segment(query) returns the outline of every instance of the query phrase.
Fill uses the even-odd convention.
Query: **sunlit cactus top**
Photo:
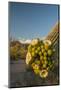
[[[52,57],[54,53],[54,49],[50,46],[52,45],[51,42],[52,41],[46,40],[33,39],[28,47],[28,49],[26,57],[26,63],[29,67],[30,65],[30,69],[31,67],[32,69],[34,72],[34,73],[38,75],[42,78],[46,78],[48,76],[49,72],[50,69],[51,71],[51,67],[52,68],[54,63]]]

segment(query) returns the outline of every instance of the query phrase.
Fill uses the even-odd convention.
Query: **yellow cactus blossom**
[[[44,42],[43,40],[44,44],[49,45],[51,45],[51,41],[49,40],[44,40]]]
[[[34,74],[38,74],[40,70],[38,65],[34,63],[32,65],[33,71],[36,73]]]
[[[40,60],[43,60],[44,57],[42,56],[40,56]]]
[[[46,68],[47,64],[47,61],[45,59],[43,63],[43,68]]]
[[[31,49],[33,50],[31,51],[35,51],[35,47]]]
[[[33,67],[33,69],[39,69],[39,67],[36,63]]]
[[[33,46],[38,44],[38,40],[37,39],[33,39],[35,40],[32,40],[31,45],[33,45]]]
[[[28,52],[26,56],[26,64],[30,64],[28,63],[30,62],[32,58],[30,52]]]
[[[37,49],[39,52],[41,48],[39,47]]]
[[[36,55],[38,52],[36,49],[35,51]]]
[[[51,56],[52,54],[52,50],[49,49],[48,51],[48,55]]]
[[[31,56],[35,56],[35,52],[30,53],[33,55]]]
[[[40,57],[42,54],[41,50],[39,53]]]
[[[44,60],[47,60],[47,58],[48,57],[44,56]]]
[[[48,50],[49,46],[48,44],[45,44],[45,50]]]
[[[42,51],[43,54],[45,51],[45,49],[40,50]]]
[[[38,69],[34,69],[35,74],[39,74],[40,70]]]
[[[44,40],[45,51],[46,50],[48,50],[49,46],[50,44],[51,46],[51,41],[49,40]]]
[[[42,70],[40,70],[39,74],[41,78],[46,78],[48,75],[48,71],[44,69]]]
[[[44,52],[43,55],[46,56],[47,56],[47,52]]]
[[[40,60],[35,61],[36,64],[39,65],[40,64]]]
[[[32,63],[31,66],[34,67],[35,63]]]

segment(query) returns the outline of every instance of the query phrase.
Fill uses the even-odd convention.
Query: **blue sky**
[[[44,37],[50,32],[52,28],[58,21],[58,5],[52,5],[38,4],[30,4],[32,3],[28,4],[24,3],[18,3],[12,2],[10,3],[9,4],[9,28],[10,36],[11,36],[16,39],[24,38],[27,39],[39,38]]]

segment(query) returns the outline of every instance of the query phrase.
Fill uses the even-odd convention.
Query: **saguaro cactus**
[[[46,36],[45,40],[41,40],[37,39],[32,40],[32,41],[29,46],[28,48],[28,52],[26,56],[26,63],[27,65],[28,63],[29,67],[30,65],[33,70],[35,74],[40,75],[41,78],[46,78],[48,75],[49,70],[53,67],[53,66],[53,62],[55,65],[54,66],[56,66],[57,65],[58,67],[58,52],[59,46],[58,48],[59,43],[58,45],[59,37],[59,24],[57,24],[50,33]]]

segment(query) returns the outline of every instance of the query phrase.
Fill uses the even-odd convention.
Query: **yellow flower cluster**
[[[33,68],[34,73],[38,75],[42,78],[46,78],[48,75],[48,73],[53,64],[52,56],[54,52],[54,49],[52,49],[51,44],[52,43],[48,40],[44,40],[44,41],[38,39],[34,39],[34,41],[33,39],[31,43],[28,47],[28,51],[26,57],[26,64],[31,66],[32,70]]]
[[[31,45],[33,45],[33,46],[38,44],[38,40],[37,39],[33,39],[35,40],[32,40]]]

